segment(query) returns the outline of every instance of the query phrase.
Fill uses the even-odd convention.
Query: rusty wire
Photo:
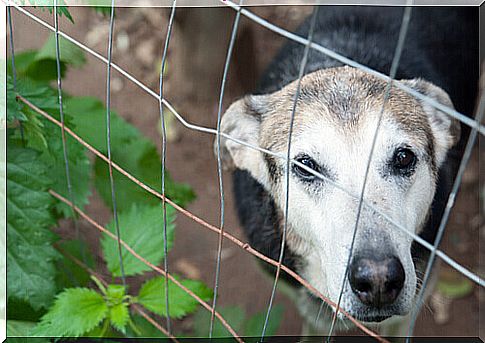
[[[476,121],[469,118],[451,108],[445,106],[397,81],[392,84],[417,98],[444,112],[448,115],[477,130],[480,134],[485,134],[485,126],[476,124]],[[434,246],[415,233],[396,221],[383,211],[364,199],[363,203],[371,210],[380,215],[385,220],[430,251],[436,250]],[[311,43],[310,47],[353,67],[360,69],[385,80],[389,82],[389,77],[332,51],[316,43]],[[271,30],[300,44],[307,44],[308,40],[278,27],[257,16],[245,9],[240,9],[242,14]],[[450,257],[442,251],[438,249],[435,254],[457,271],[479,285],[485,288],[485,280]],[[215,129],[193,124],[187,121],[173,106],[170,102],[163,98],[163,103],[184,127],[196,131],[209,134],[217,135],[217,130]],[[290,161],[301,168],[354,198],[359,200],[359,196],[322,174],[293,159]],[[117,71],[152,97],[159,99],[159,93],[152,90],[142,82],[115,63],[111,63],[111,67]],[[286,160],[285,155],[243,141],[221,132],[221,136],[244,146],[278,158]],[[106,64],[110,63],[106,58],[60,30],[58,34]],[[48,29],[54,31],[54,27],[17,5],[12,4],[17,10]],[[228,0],[226,4],[235,9],[241,8]]]
[[[272,259],[261,253],[239,239],[223,230],[222,235],[227,239],[242,249],[254,256],[276,267],[278,266],[278,261]],[[297,281],[314,295],[324,301],[329,305],[336,308],[336,304],[325,296],[309,283],[294,271],[282,264],[281,269]],[[168,198],[164,198],[166,202],[179,212],[206,228],[218,234],[221,234],[221,230],[180,206]],[[112,167],[133,182],[151,194],[161,199],[163,195],[142,182],[119,166],[114,162],[112,162]],[[355,326],[368,335],[381,342],[389,342],[365,326],[347,312],[340,308],[338,311],[351,321]],[[85,141],[69,128],[65,126],[65,131],[86,148],[95,155],[107,163],[109,160],[106,156]],[[39,108],[23,97],[19,95],[17,99],[23,102],[29,107],[56,125],[60,126],[61,124],[58,120]],[[79,215],[94,225],[95,221],[85,214],[81,215],[79,208],[74,207]],[[149,267],[159,272],[164,273],[164,271],[150,263],[146,262]],[[201,300],[201,304],[208,310],[213,310],[210,306]],[[69,200],[57,198],[69,205]],[[128,246],[127,250],[131,253],[133,250]],[[108,230],[107,234],[116,237]],[[220,319],[220,315],[216,313],[216,317]],[[120,243],[126,247],[123,241]],[[140,256],[136,254],[135,257]],[[144,263],[144,260],[140,260]]]

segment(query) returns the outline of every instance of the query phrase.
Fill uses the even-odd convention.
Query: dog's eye
[[[410,149],[406,148],[400,148],[395,151],[393,159],[393,167],[398,170],[400,171],[404,171],[409,170],[416,164],[416,160],[417,160],[416,156]]]
[[[320,169],[316,161],[314,160],[310,157],[306,155],[296,158],[296,162],[297,161],[309,168],[317,172],[320,172]],[[307,180],[312,180],[317,177],[316,176],[310,172],[298,165],[294,164],[293,167],[294,172],[301,178]]]

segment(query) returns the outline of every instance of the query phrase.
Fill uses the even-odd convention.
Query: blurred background
[[[215,128],[217,119],[217,106],[223,69],[235,12],[228,8],[179,8],[177,12],[169,50],[165,78],[165,97],[189,123]],[[197,198],[188,205],[187,209],[215,226],[219,226],[219,194],[216,159],[213,154],[213,136],[185,128],[168,112],[167,127],[168,133],[167,168],[174,180],[187,183],[194,189]],[[169,14],[169,8],[116,8],[113,54],[113,61],[156,92],[158,92],[158,76]],[[424,308],[417,323],[416,335],[437,336],[479,336],[479,307],[484,305],[483,291],[443,264],[440,276],[441,285]],[[483,263],[479,266],[479,240],[485,233],[483,218],[479,216],[479,152],[477,148],[467,170],[441,249],[468,268],[484,276]],[[262,273],[256,259],[228,241],[223,241],[222,264],[218,308],[238,308],[249,316],[265,311],[271,294],[272,278]],[[263,28],[242,15],[232,59],[224,101],[224,108],[242,95],[251,93],[259,77],[278,50],[286,42],[284,38]],[[212,289],[214,281],[218,236],[182,215],[178,215],[176,220],[175,243],[169,254],[169,269],[184,277],[201,280]],[[160,151],[160,128],[158,101],[112,69],[111,94],[111,107],[152,141]],[[85,7],[70,7],[73,23],[60,16],[60,29],[102,55],[106,56],[110,18]],[[63,80],[63,88],[72,95],[96,97],[105,100],[106,65],[86,53],[87,62],[80,68],[69,68]],[[12,8],[16,53],[42,47],[50,35],[49,31]],[[313,9],[309,6],[269,6],[249,8],[254,13],[287,30],[294,30]],[[283,307],[281,322],[277,333],[283,335],[297,335],[301,333],[302,323],[293,302],[281,292],[277,292],[276,303]],[[226,202],[226,230],[242,240],[246,239],[235,214],[231,175],[225,172],[224,179]],[[94,188],[85,211],[103,225],[112,220],[112,214]],[[101,274],[105,268],[98,241],[99,233],[81,219],[79,228],[88,241]],[[178,332],[190,333],[193,329],[192,317],[174,322]],[[72,221],[63,221],[57,230],[63,238],[73,237]],[[32,13],[53,25],[52,13],[36,8],[26,8]],[[136,289],[144,279],[135,277],[129,281]]]

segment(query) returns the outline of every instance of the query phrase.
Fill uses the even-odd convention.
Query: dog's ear
[[[431,105],[424,101],[419,100],[422,107],[428,116],[429,123],[433,134],[436,154],[436,159],[438,166],[443,162],[449,149],[455,145],[459,141],[461,129],[459,121]],[[409,86],[422,94],[431,98],[443,105],[453,109],[454,108],[451,100],[448,94],[441,88],[427,81],[420,79],[414,79],[401,81],[401,82]]]
[[[254,146],[259,147],[260,130],[261,126],[262,116],[266,108],[269,96],[265,95],[249,95],[233,103],[224,114],[221,121],[221,131],[226,137],[221,136],[221,141],[220,150],[222,162],[225,169],[240,169],[249,171],[254,178],[264,185],[267,177],[267,173],[262,152],[241,144],[235,140],[242,141]],[[217,138],[214,142],[214,152],[217,158]],[[227,135],[235,139],[231,140]]]

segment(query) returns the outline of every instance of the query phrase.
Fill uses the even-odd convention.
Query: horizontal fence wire
[[[377,208],[371,203],[363,201],[367,208],[382,216],[382,218],[412,238],[421,245],[430,251],[434,251],[434,246],[401,224],[397,222],[383,211]],[[475,129],[482,134],[485,132],[485,127],[481,125],[477,125],[475,121],[468,118],[461,114],[438,103],[433,104],[433,100],[413,90],[409,89],[410,93],[415,96],[443,111],[450,111],[454,114],[448,114]],[[475,273],[469,270],[440,250],[436,250],[436,255],[449,265],[460,273],[479,285],[485,288],[485,280]],[[164,98],[163,103],[166,108],[171,111],[180,123],[187,128],[200,132],[217,135],[217,130],[212,128],[204,127],[187,122],[181,114]],[[300,167],[354,198],[359,199],[358,195],[353,193],[336,182],[293,159],[292,158],[291,163]],[[158,93],[152,90],[142,82],[116,64],[111,63],[111,67],[153,97],[158,101],[159,97]],[[221,131],[220,136],[221,136],[244,146],[281,159],[286,160],[286,155],[271,151],[235,138]],[[59,34],[88,53],[107,64],[108,60],[103,56],[60,30]],[[54,27],[21,7],[17,5],[11,5],[19,11],[41,25],[54,32]],[[337,54],[340,59],[348,60],[349,64],[365,71],[376,73],[375,71]],[[308,41],[281,28],[283,36],[290,35],[300,43],[304,45]],[[318,50],[332,51],[312,42],[310,45]],[[405,86],[396,81],[392,84],[407,91]],[[248,16],[253,14],[245,9],[241,9],[242,14]],[[274,25],[256,16],[261,21],[270,26]],[[388,80],[389,77],[379,73],[381,78]],[[233,3],[227,1],[228,5]],[[5,0],[1,0],[4,4]],[[234,5],[236,9],[239,7]]]
[[[434,248],[429,257],[419,293],[417,299],[414,311],[412,312],[411,317],[412,317],[408,331],[408,337],[414,330],[418,314],[424,302],[425,292],[426,287],[430,279],[431,273],[435,258],[437,249],[443,237],[447,223],[463,178],[467,165],[471,157],[476,140],[479,132],[474,128],[468,138],[467,142],[452,189],[446,205],[445,210],[440,222],[434,244]],[[483,78],[480,79],[480,96],[478,105],[476,109],[475,119],[477,123],[481,122],[484,116],[485,110],[485,90],[483,87]]]
[[[410,0],[404,10],[400,27],[399,35],[391,65],[389,75],[382,104],[377,123],[371,144],[371,147],[367,161],[364,177],[361,189],[355,222],[345,270],[341,284],[337,303],[337,307],[340,306],[346,283],[353,254],[363,206],[364,195],[365,195],[370,168],[374,153],[386,105],[389,99],[392,87],[400,62],[402,51],[404,47],[406,36],[408,31],[412,8],[410,5]],[[337,320],[337,312],[334,312],[330,328],[329,330],[327,342],[329,343]]]
[[[280,248],[277,267],[270,299],[261,335],[261,340],[263,340],[265,335],[270,316],[271,310],[276,293],[278,283],[281,271],[281,266],[283,261],[286,244],[286,240],[288,229],[289,201],[291,156],[291,144],[297,105],[301,90],[301,82],[306,70],[310,49],[310,45],[313,38],[314,31],[318,14],[319,8],[318,6],[314,6],[308,34],[308,43],[305,47],[303,55],[300,61],[298,78],[295,92],[293,96],[293,100],[288,131],[287,152],[285,170],[285,198],[284,213],[283,228],[281,236]],[[339,304],[337,304],[335,313],[338,313]]]
[[[204,301],[192,291],[186,287],[179,281],[169,273],[167,273],[162,269],[158,267],[144,258],[133,249],[124,241],[97,222],[76,206],[74,205],[68,200],[53,190],[48,191],[52,196],[68,205],[72,205],[79,216],[88,222],[97,229],[112,239],[118,242],[133,256],[156,272],[164,277],[169,279],[186,293],[196,300],[205,308],[211,312],[211,306]],[[216,317],[220,320],[221,323],[239,343],[244,343],[244,342],[222,316],[217,312],[215,312]]]
[[[278,266],[278,262],[270,258],[251,247],[248,243],[243,242],[234,236],[223,230],[222,235],[231,242],[252,255],[273,266]],[[282,264],[280,268],[297,281],[314,295],[324,301],[330,306],[336,308],[336,304],[326,297],[309,283],[294,271]],[[165,201],[169,204],[176,210],[204,227],[218,234],[221,234],[221,230],[178,205],[168,198],[165,197]],[[112,161],[113,168],[143,189],[162,200],[163,195],[142,182]],[[81,138],[74,131],[65,126],[65,131],[73,138],[95,155],[108,164],[108,158],[103,154]],[[381,342],[388,342],[366,327],[342,308],[337,311],[339,311],[361,330],[368,335],[375,338]],[[40,109],[22,96],[17,96],[17,99],[51,122],[59,126],[62,124],[59,121],[44,111]],[[67,204],[70,202],[61,196],[60,200]],[[80,209],[74,207],[77,213],[81,216]],[[90,219],[85,213],[83,218],[87,220]],[[149,267],[153,269],[152,265],[147,261]],[[114,235],[109,231],[108,235]],[[89,222],[93,224],[93,219]],[[140,260],[145,263],[144,259]],[[137,258],[138,255],[133,255]]]
[[[421,100],[472,128],[476,128],[482,135],[485,135],[485,126],[478,123],[461,113],[440,103],[433,99],[405,85],[398,81],[393,81],[393,85],[405,91],[420,100]],[[229,7],[239,11],[245,16],[264,27],[272,31],[297,43],[304,45],[308,44],[308,40],[307,39],[273,24],[236,4],[228,0],[218,0],[222,3]],[[312,42],[310,45],[311,48],[345,64],[359,69],[389,82],[390,80],[389,76],[355,61],[319,44]]]
[[[63,249],[60,245],[55,243],[56,249],[63,255],[69,259],[75,264],[84,270],[91,275],[95,276],[105,287],[108,287],[108,283],[101,274],[92,269],[83,262],[82,262],[74,256],[69,253]],[[156,322],[151,316],[144,311],[142,307],[137,304],[131,304],[131,308],[133,309],[142,316],[149,322],[158,330],[173,341],[174,343],[178,343],[178,340],[172,335],[163,327]]]

